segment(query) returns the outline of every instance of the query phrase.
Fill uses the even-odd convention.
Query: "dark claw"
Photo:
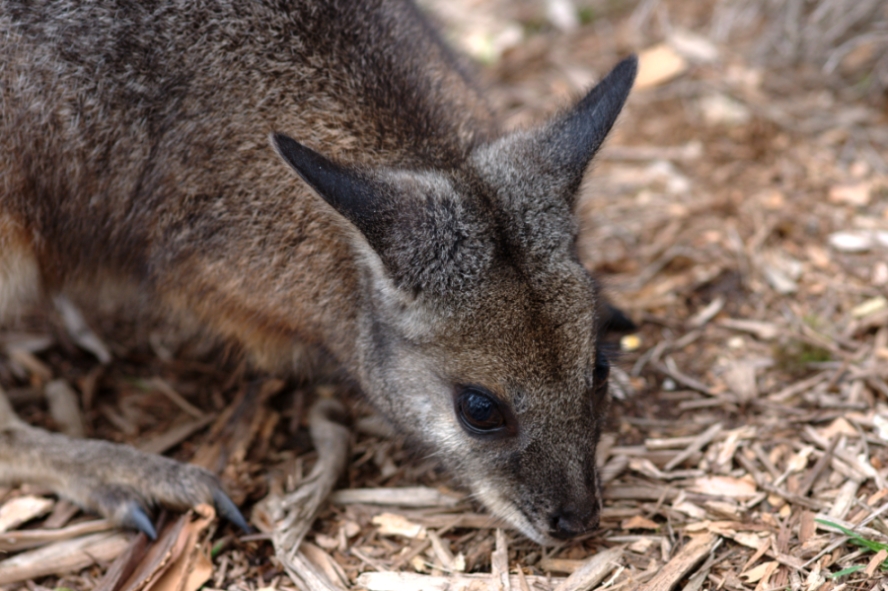
[[[157,533],[149,517],[143,509],[135,502],[128,503],[128,506],[125,515],[122,520],[123,525],[136,529],[142,532],[153,541],[157,539]]]
[[[239,528],[245,533],[249,534],[252,530],[237,507],[227,495],[219,489],[213,489],[213,499],[215,507],[219,515]]]
[[[621,310],[609,303],[605,303],[602,312],[602,320],[601,324],[603,332],[633,332],[638,329],[637,325]]]

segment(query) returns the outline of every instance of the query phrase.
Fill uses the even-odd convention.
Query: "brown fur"
[[[409,2],[397,0],[304,0],[285,3],[176,0],[24,3],[0,1],[0,91],[0,244],[0,291],[0,311],[13,305],[11,293],[91,293],[95,282],[109,277],[135,287],[152,307],[172,316],[195,317],[217,334],[241,343],[261,368],[287,372],[306,344],[324,349],[357,380],[377,407],[407,434],[430,447],[488,506],[540,542],[579,533],[597,523],[598,505],[594,456],[605,400],[594,372],[598,352],[597,286],[575,257],[574,197],[586,167],[619,112],[635,74],[628,61],[573,109],[537,131],[503,135],[486,103],[454,57]],[[49,483],[86,506],[128,523],[119,507],[145,499],[179,507],[211,495],[203,473],[192,472],[184,491],[168,485],[184,471],[158,459],[145,471],[133,475],[131,452],[98,442],[58,444],[57,438],[17,424],[0,432],[0,479],[44,480],[52,470],[66,475]],[[489,391],[509,416],[509,434],[471,434],[457,418],[459,394],[476,385]],[[22,467],[24,439],[45,462]],[[12,259],[29,261],[40,276],[10,272]],[[276,148],[303,180],[290,172],[267,140],[273,131],[295,137],[275,136]],[[59,467],[80,465],[74,474]]]

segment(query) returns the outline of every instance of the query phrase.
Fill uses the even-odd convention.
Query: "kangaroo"
[[[56,294],[73,294],[87,303],[105,283],[131,286],[140,296],[132,303],[160,310],[168,317],[196,319],[216,335],[242,345],[258,369],[271,372],[295,371],[307,349],[331,356],[397,430],[426,447],[493,512],[542,545],[576,536],[597,527],[601,505],[595,454],[607,403],[608,359],[598,340],[606,316],[622,316],[606,305],[597,282],[579,262],[575,244],[579,224],[572,213],[585,170],[614,123],[633,84],[638,60],[629,56],[573,106],[536,129],[506,132],[462,64],[409,0],[270,0],[45,1],[0,0],[0,308],[7,316]],[[157,504],[177,509],[212,500],[226,517],[245,527],[243,519],[208,471],[106,442],[71,439],[23,424],[0,394],[0,481],[39,483],[119,524],[155,533],[146,510]]]

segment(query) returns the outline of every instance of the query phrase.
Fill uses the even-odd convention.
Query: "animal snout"
[[[584,533],[594,530],[599,525],[600,513],[596,503],[587,507],[581,508],[570,506],[564,506],[550,515],[550,535],[555,538],[564,540],[576,537]]]

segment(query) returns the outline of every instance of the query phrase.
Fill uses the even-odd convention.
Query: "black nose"
[[[565,507],[553,513],[550,517],[550,535],[558,539],[570,539],[593,530],[598,527],[600,516],[597,507],[578,511],[574,508],[570,507]]]

